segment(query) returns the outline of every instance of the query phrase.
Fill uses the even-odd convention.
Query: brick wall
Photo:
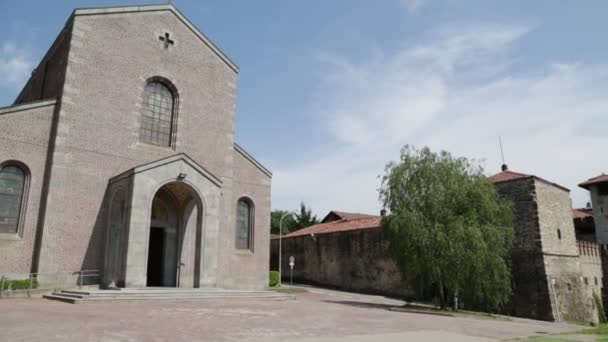
[[[42,190],[44,182],[48,148],[54,113],[56,106],[54,100],[33,103],[12,107],[0,110],[0,165],[8,161],[17,161],[26,165],[29,170],[29,187],[26,193],[27,199],[22,208],[25,212],[19,234],[0,239],[0,273],[27,273],[35,271],[35,266],[32,262],[38,229],[39,213],[43,196]]]

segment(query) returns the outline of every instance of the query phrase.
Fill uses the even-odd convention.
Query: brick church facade
[[[122,7],[75,10],[12,106],[0,109],[0,274],[38,273],[42,275],[66,271],[101,270],[103,285],[123,287],[163,286],[178,287],[213,287],[261,289],[266,287],[268,277],[271,173],[234,142],[238,67],[171,4],[162,5]]]

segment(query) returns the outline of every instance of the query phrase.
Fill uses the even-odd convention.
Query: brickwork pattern
[[[55,108],[55,101],[45,101],[40,107],[24,110],[19,110],[22,106],[13,107],[10,111],[0,111],[0,164],[13,160],[21,162],[28,167],[30,174],[30,182],[27,194],[27,200],[23,207],[25,214],[19,234],[10,239],[0,239],[0,273],[28,273],[33,272],[35,266],[32,261],[36,237],[39,214],[45,171],[46,158]]]

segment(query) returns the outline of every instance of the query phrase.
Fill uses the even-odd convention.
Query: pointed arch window
[[[19,228],[22,220],[25,204],[28,177],[28,173],[26,168],[16,164],[10,163],[4,165],[0,165],[0,233],[15,234],[19,232]]]
[[[142,119],[140,129],[140,141],[149,144],[164,146],[173,146],[173,143],[175,134],[176,118],[177,98],[175,89],[168,82],[154,78],[147,83],[144,92],[144,97]]]
[[[253,250],[253,203],[247,198],[240,198],[237,203],[236,232],[236,248],[242,250]]]

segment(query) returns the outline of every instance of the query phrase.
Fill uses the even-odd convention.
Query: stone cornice
[[[4,107],[0,107],[0,115],[12,113],[34,109],[49,106],[53,106],[57,104],[57,99],[49,99],[51,100],[46,100],[31,102],[24,103],[16,105]]]
[[[248,153],[240,146],[236,143],[234,143],[234,150],[238,152],[255,166],[268,176],[270,178],[272,178],[272,172],[265,167]]]

